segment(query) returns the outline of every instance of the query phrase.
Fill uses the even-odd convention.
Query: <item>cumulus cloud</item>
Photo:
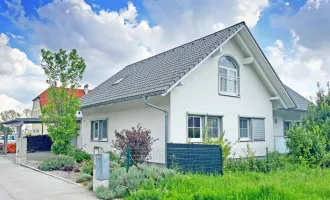
[[[23,108],[29,108],[32,106],[30,105],[23,104],[15,99],[8,96],[4,94],[0,94],[0,101],[1,99],[0,108],[0,112],[7,110],[13,109],[17,111],[17,112],[21,112],[25,109]]]
[[[276,68],[280,70],[286,82],[290,83],[294,89],[302,93],[315,96],[316,87],[316,83],[319,82],[324,86],[330,79],[330,56],[330,24],[328,23],[330,6],[330,0],[308,0],[294,15],[286,16],[277,16],[273,21],[274,26],[285,28],[290,31],[292,39],[291,41],[292,46],[290,45],[285,50],[279,50],[276,45],[267,48]]]
[[[23,40],[33,40],[32,53],[36,57],[40,56],[40,48],[44,48],[57,51],[61,48],[69,50],[75,48],[81,56],[85,59],[87,66],[83,82],[92,85],[97,85],[127,65],[160,52],[234,24],[244,20],[251,29],[257,24],[263,10],[270,5],[268,0],[258,0],[247,2],[243,0],[227,0],[223,1],[213,0],[206,0],[202,3],[197,0],[167,1],[163,0],[157,1],[145,0],[143,4],[148,13],[149,20],[153,22],[138,19],[139,12],[132,2],[128,2],[127,6],[117,11],[105,10],[95,5],[89,5],[83,0],[55,0],[36,9],[36,17],[27,16],[19,0],[7,2],[8,10],[3,14],[19,27],[27,29],[32,33]],[[20,68],[10,71],[6,68],[5,74],[16,74],[17,78],[10,88],[5,87],[11,78],[4,79],[0,86],[0,91],[5,91],[13,97],[20,100],[22,95],[16,95],[20,92],[9,92],[13,91],[21,91],[32,87],[42,91],[41,87],[46,87],[42,82],[42,76],[33,74],[33,68],[39,66],[32,64],[27,68]],[[26,81],[30,81],[31,87],[25,85]],[[32,95],[36,96],[38,93],[34,91]],[[2,45],[8,47],[8,42]],[[98,8],[96,12],[93,8]]]
[[[275,69],[284,83],[303,94],[308,100],[311,96],[315,96],[316,84],[318,82],[325,83],[327,80],[327,74],[323,58],[313,54],[311,49],[309,49],[299,44],[299,37],[293,29],[292,32],[291,46],[290,44],[285,47],[282,40],[277,40],[273,45],[266,47],[267,56],[272,65]]]

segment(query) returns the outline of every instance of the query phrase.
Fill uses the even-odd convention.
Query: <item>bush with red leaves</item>
[[[137,127],[133,127],[132,126],[130,130],[124,129],[119,132],[115,129],[115,140],[112,141],[112,146],[119,151],[120,156],[125,159],[127,147],[131,149],[131,156],[135,162],[140,163],[142,163],[151,159],[150,152],[151,152],[153,143],[159,139],[154,139],[151,135],[151,131],[148,129],[143,128],[139,123]]]

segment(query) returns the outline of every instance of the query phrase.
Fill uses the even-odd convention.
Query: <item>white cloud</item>
[[[39,41],[41,43],[30,48],[37,59],[40,55],[40,47],[56,51],[60,48],[70,50],[74,48],[78,50],[79,55],[84,57],[87,67],[82,84],[97,85],[108,78],[126,65],[137,61],[173,47],[229,26],[244,20],[249,27],[253,28],[259,20],[261,12],[269,5],[268,0],[258,0],[247,2],[243,0],[228,0],[222,1],[206,0],[202,3],[197,0],[168,1],[162,0],[158,1],[146,0],[143,4],[153,25],[146,20],[138,20],[138,11],[134,4],[129,2],[126,7],[116,11],[104,10],[95,4],[91,6],[83,0],[55,0],[36,9],[36,17],[27,17],[19,0],[7,2],[8,9],[3,15],[7,16],[14,24],[32,32],[25,40]],[[30,67],[26,67],[18,65],[17,69],[9,71],[6,67],[6,74],[16,74],[15,83],[5,87],[13,78],[6,77],[0,84],[0,90],[20,101],[30,101],[32,95],[22,92],[27,96],[19,95],[22,91],[27,90],[35,96],[45,88],[42,75],[34,73],[38,67],[21,54],[21,59],[27,62]],[[1,45],[14,52],[7,42]],[[97,11],[92,10],[97,7]],[[17,53],[23,53],[18,50]]]
[[[276,40],[274,45],[266,47],[267,56],[270,61],[272,65],[275,69],[282,81],[290,87],[299,92],[309,99],[310,96],[315,96],[316,84],[318,82],[325,83],[327,80],[327,72],[325,71],[325,67],[323,58],[318,56],[313,55],[311,50],[305,47],[300,45],[298,40],[299,36],[292,29],[292,45],[288,48],[284,48],[282,40]]]
[[[289,2],[285,2],[285,5],[288,6],[291,4]]]
[[[306,4],[307,4],[308,9],[312,9],[312,7],[317,8],[315,9],[319,9],[321,5],[322,2],[328,2],[328,0],[307,0]]]
[[[3,110],[8,110],[13,109],[19,112],[21,112],[25,109],[23,108],[29,108],[32,106],[30,105],[25,105],[15,99],[12,98],[4,94],[0,94],[0,101],[1,99],[0,108],[0,112],[5,111]]]

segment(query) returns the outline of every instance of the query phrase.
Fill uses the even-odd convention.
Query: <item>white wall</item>
[[[274,131],[274,136],[284,136],[284,121],[282,116],[277,116],[279,115],[274,114],[274,121],[273,125]]]
[[[265,118],[265,142],[248,142],[253,149],[257,151],[257,155],[265,155],[265,147],[274,148],[273,127],[273,109],[268,90],[263,83],[252,66],[242,64],[244,56],[235,41],[231,40],[222,47],[222,55],[230,55],[237,61],[240,67],[240,97],[232,97],[219,95],[218,78],[218,61],[220,56],[211,57],[207,60],[182,81],[183,86],[174,88],[171,92],[171,103],[170,107],[171,113],[170,142],[187,143],[187,112],[214,115],[223,115],[223,129],[225,132],[225,137],[234,144],[233,150],[238,154],[242,154],[242,148],[246,149],[247,142],[237,142],[239,134],[239,116],[248,117],[261,117]]]
[[[154,138],[158,138],[159,140],[155,142],[153,147],[154,149],[151,154],[152,158],[152,162],[164,163],[164,159],[165,155],[164,150],[164,139],[165,131],[164,112],[155,109],[145,105],[143,99],[137,99],[139,100],[134,100],[100,107],[83,109],[83,119],[82,119],[80,135],[78,138],[78,146],[84,148],[89,153],[93,153],[94,146],[101,146],[106,151],[111,150],[111,143],[114,138],[114,130],[130,129],[133,126],[140,124],[145,128],[150,129]],[[101,119],[104,118],[108,118],[108,142],[91,142],[91,120]],[[165,109],[169,111],[169,97],[163,97],[159,96],[157,97],[150,97],[149,102]]]

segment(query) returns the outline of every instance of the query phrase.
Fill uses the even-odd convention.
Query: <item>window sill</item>
[[[265,140],[239,140],[239,142],[244,142],[242,143],[247,142],[265,142]]]
[[[224,96],[232,97],[239,98],[241,97],[240,94],[233,93],[219,92],[219,95]]]
[[[107,143],[109,141],[107,140],[91,140],[91,142],[102,142]]]

